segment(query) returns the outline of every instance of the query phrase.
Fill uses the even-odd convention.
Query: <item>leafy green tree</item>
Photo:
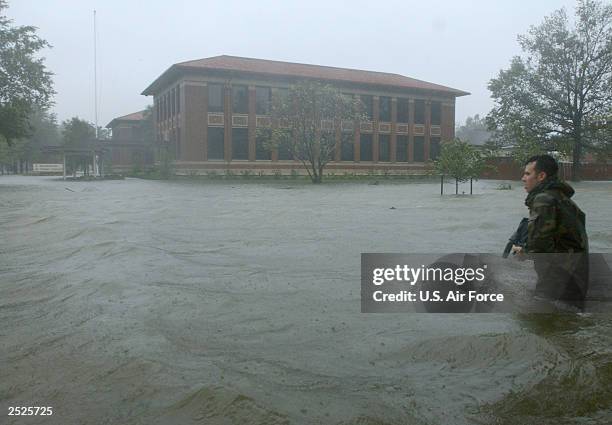
[[[434,173],[444,176],[448,176],[455,179],[456,195],[458,192],[458,183],[473,179],[478,179],[482,173],[487,168],[486,161],[486,156],[482,154],[479,150],[472,145],[459,139],[456,139],[450,142],[442,143],[441,152],[437,160],[433,161]]]
[[[149,143],[154,144],[156,140],[155,133],[155,118],[153,105],[148,105],[143,112],[143,119],[141,123],[141,131],[142,137],[144,141]]]
[[[590,124],[599,116],[609,114],[612,109],[612,5],[592,0],[579,0],[575,14],[575,24],[571,28],[566,12],[562,9],[545,18],[541,25],[532,27],[526,35],[519,36],[519,42],[525,56],[513,58],[509,69],[500,71],[499,75],[491,80],[488,86],[496,105],[488,116],[488,122],[499,140],[504,144],[532,146],[554,141],[570,141],[556,146],[554,150],[565,149],[572,159],[573,177],[579,179],[580,162],[586,150],[597,148]]]
[[[471,144],[480,146],[488,142],[492,135],[487,126],[486,118],[477,114],[472,117],[467,117],[465,123],[457,128],[455,133],[456,137]]]
[[[12,164],[19,162],[25,166],[21,168],[28,168],[28,164],[39,161],[42,156],[42,151],[45,146],[56,146],[60,144],[60,138],[55,115],[37,108],[33,109],[28,118],[28,126],[30,130],[28,136],[13,140],[10,145],[6,139],[0,136],[2,147],[0,150],[0,163],[4,164],[4,168],[12,168]]]
[[[62,133],[63,145],[69,149],[86,149],[91,141],[95,140],[95,129],[94,125],[77,117],[70,118],[62,123]],[[86,151],[81,154],[70,154],[67,159],[67,167],[74,173],[81,168],[85,174],[88,174],[89,167],[92,163],[92,156]]]
[[[355,122],[361,119],[361,101],[343,94],[334,87],[316,82],[305,81],[290,87],[286,96],[276,96],[271,108],[273,121],[277,124],[272,128],[263,131],[263,137],[269,136],[267,145],[269,149],[286,149],[294,158],[302,163],[313,183],[322,183],[324,167],[333,159],[336,147],[336,128],[343,121]],[[352,137],[352,133],[341,132],[341,137]]]
[[[4,10],[8,7],[6,1],[0,0],[0,134],[9,145],[15,140],[28,135],[30,131],[29,118],[35,107],[43,109],[51,105],[51,98],[54,93],[52,87],[51,73],[45,69],[43,58],[36,57],[39,51],[50,46],[47,42],[36,35],[36,28],[31,26],[13,26],[12,21],[4,15]]]

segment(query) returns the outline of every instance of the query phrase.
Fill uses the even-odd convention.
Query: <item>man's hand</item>
[[[523,247],[515,245],[513,245],[511,251],[514,256],[520,261],[524,261],[526,259]]]

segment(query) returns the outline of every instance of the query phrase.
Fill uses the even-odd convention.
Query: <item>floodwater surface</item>
[[[1,176],[0,191],[0,423],[19,424],[446,424],[610,424],[612,416],[612,315],[428,314],[364,314],[360,312],[360,254],[366,252],[426,253],[475,252],[500,253],[525,211],[523,189],[514,181],[512,190],[497,190],[500,181],[475,182],[473,196],[440,195],[437,183],[382,182],[376,185],[361,182],[312,185],[289,180],[265,182],[183,181],[143,181],[64,182],[56,178]],[[591,252],[612,252],[612,182],[577,183],[575,200],[587,214]],[[53,406],[53,416],[21,417],[7,415],[10,406]]]

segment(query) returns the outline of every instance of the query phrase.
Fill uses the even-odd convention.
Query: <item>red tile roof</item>
[[[279,76],[322,80],[399,88],[417,89],[440,92],[454,96],[461,96],[469,94],[463,91],[397,74],[305,64],[222,55],[208,58],[178,63],[172,66],[150,85],[142,94],[147,95],[155,94],[157,90],[161,88],[167,74],[178,71],[224,70]]]
[[[114,118],[106,127],[109,128],[115,125],[119,121],[142,121],[144,118],[144,114],[145,110],[140,111],[136,112],[130,114],[119,117]]]

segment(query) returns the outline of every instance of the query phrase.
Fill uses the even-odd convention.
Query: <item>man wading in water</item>
[[[557,178],[558,166],[556,160],[548,155],[532,156],[526,163],[522,179],[525,189],[528,194],[525,203],[529,210],[528,235],[526,247],[513,246],[512,251],[523,259],[527,257],[533,259],[538,278],[536,289],[536,296],[562,301],[580,309],[584,309],[584,301],[588,287],[588,241],[585,226],[585,215],[571,199],[575,189]]]

